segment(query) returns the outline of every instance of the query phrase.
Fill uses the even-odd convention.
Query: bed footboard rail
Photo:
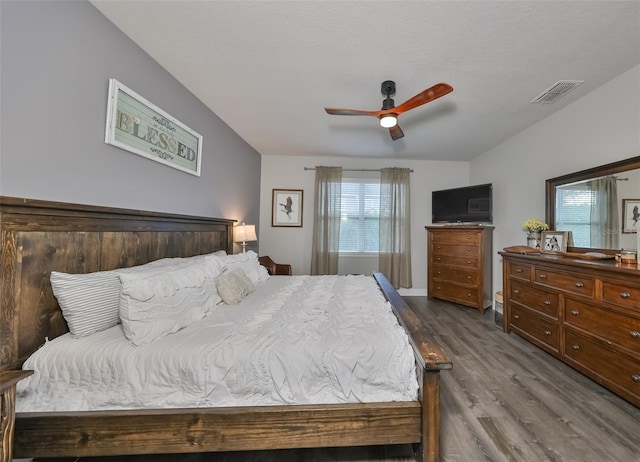
[[[422,462],[435,462],[440,460],[440,371],[453,368],[452,362],[436,340],[430,334],[421,320],[402,298],[382,273],[374,273],[374,277],[385,297],[390,303],[399,322],[407,333],[415,355],[420,392],[422,430],[421,441],[415,445],[416,460]]]

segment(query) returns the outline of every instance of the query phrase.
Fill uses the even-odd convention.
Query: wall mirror
[[[640,218],[637,214],[640,208],[640,156],[546,180],[546,221],[552,230],[571,231],[573,236],[573,249],[635,249],[637,244],[637,235],[631,232]]]

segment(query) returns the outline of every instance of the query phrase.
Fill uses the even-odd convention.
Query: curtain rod
[[[350,169],[346,168],[348,169],[341,169],[344,171],[350,171],[369,172],[379,172],[382,170],[380,169]],[[316,168],[308,167],[304,167],[304,170],[316,170]],[[409,169],[410,173],[413,173],[413,169]]]

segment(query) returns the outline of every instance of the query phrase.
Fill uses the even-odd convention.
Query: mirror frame
[[[553,178],[546,180],[545,189],[545,219],[551,229],[555,229],[556,209],[555,211],[556,195],[556,187],[566,184],[575,182],[614,174],[626,171],[640,168],[640,156],[636,156],[631,158],[580,171]],[[596,249],[610,254],[614,249]],[[570,248],[574,250],[590,250],[583,248]]]

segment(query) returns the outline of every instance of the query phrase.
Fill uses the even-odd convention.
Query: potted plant
[[[549,229],[549,225],[540,220],[535,218],[527,219],[522,225],[522,229],[527,232],[527,245],[534,248],[540,248],[541,232]]]

